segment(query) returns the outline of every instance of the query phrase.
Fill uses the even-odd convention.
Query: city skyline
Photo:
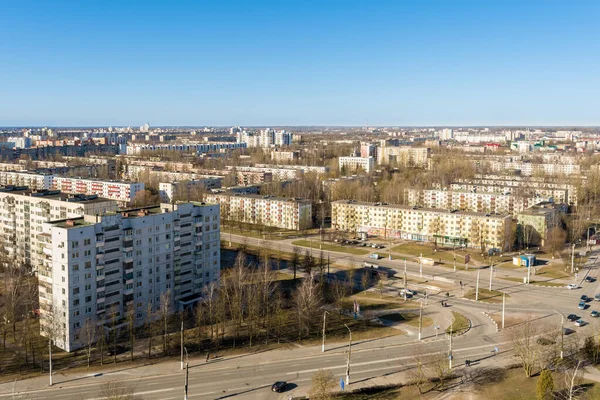
[[[109,3],[78,9],[70,3],[21,2],[4,7],[5,20],[0,29],[0,36],[11,39],[0,43],[0,86],[4,95],[0,101],[0,126],[136,126],[148,120],[153,126],[274,126],[600,126],[592,94],[600,87],[594,73],[599,56],[594,19],[599,6],[589,1],[566,5],[558,2],[505,2],[493,5],[470,2],[428,4],[381,2],[376,6],[355,2],[316,4],[281,4],[266,2],[189,3],[176,7],[155,3]]]

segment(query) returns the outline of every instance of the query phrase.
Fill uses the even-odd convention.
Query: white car
[[[587,323],[586,322],[580,319],[576,321],[575,320],[575,325],[579,327],[583,326]]]
[[[567,287],[569,290],[573,290],[578,288],[579,286],[576,284],[568,284]]]

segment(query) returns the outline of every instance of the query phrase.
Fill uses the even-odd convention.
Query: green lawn
[[[489,259],[487,256],[483,257],[480,254],[480,249],[469,249],[466,251],[456,248],[453,252],[452,248],[438,246],[437,252],[433,244],[415,243],[405,243],[392,248],[393,253],[394,252],[410,255],[414,257],[419,257],[422,253],[422,257],[433,258],[438,264],[440,261],[447,266],[453,266],[455,255],[456,255],[457,268],[460,264],[464,269],[464,260],[466,254],[471,254],[471,261],[476,261],[484,265],[488,265]],[[512,258],[507,256],[501,257],[496,256],[491,258],[495,265],[496,263],[508,261]]]
[[[480,288],[479,291],[478,300],[487,302],[492,303],[502,303],[502,292],[494,290],[490,291],[487,289]],[[468,299],[475,300],[475,290],[471,290],[466,293],[464,297]],[[507,298],[511,296],[506,295]]]
[[[319,240],[312,241],[301,239],[303,240],[296,240],[291,243],[296,246],[307,247],[315,249],[320,249],[324,250],[337,252],[346,253],[357,255],[365,255],[371,252],[362,248],[358,248],[349,246],[344,246],[336,245],[325,243],[320,244]],[[373,249],[373,252],[376,252],[376,249]]]
[[[470,328],[470,322],[468,318],[462,314],[452,311],[453,317],[452,329],[450,330],[450,326],[446,329],[446,333],[448,333],[452,330],[453,335],[457,335],[464,332]]]

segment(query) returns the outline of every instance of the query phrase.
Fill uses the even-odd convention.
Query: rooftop
[[[248,194],[233,192],[221,192],[219,193],[213,193],[208,196],[217,196],[215,195],[223,196],[227,196],[244,198],[260,200],[261,199],[276,201],[289,202],[306,203],[310,203],[310,201],[306,199],[300,198],[294,198],[280,197],[268,195]]]
[[[31,189],[25,186],[16,186],[10,185],[0,188],[0,193],[10,193],[10,194],[48,199],[69,202],[90,204],[88,203],[113,202],[115,201],[105,198],[99,197],[96,195],[69,194],[56,190],[49,190],[45,189],[39,190]]]
[[[352,200],[340,200],[332,202],[332,204],[347,204],[355,206],[366,206],[393,209],[416,210],[425,212],[436,213],[453,214],[470,216],[494,218],[497,219],[503,219],[511,216],[504,214],[482,213],[457,210],[438,209],[421,207],[402,205],[390,204],[383,202],[379,203],[367,202],[360,202]]]

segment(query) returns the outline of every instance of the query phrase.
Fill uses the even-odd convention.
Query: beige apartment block
[[[312,228],[312,205],[310,201],[302,199],[295,199],[255,195],[250,194],[246,195],[238,195],[231,193],[215,193],[205,195],[205,201],[216,203],[221,205],[221,212],[226,220],[292,230],[302,230]]]
[[[382,203],[372,203],[358,202],[351,200],[341,200],[332,203],[332,228],[341,231],[357,234],[361,232],[387,239],[400,239],[477,248],[488,248],[508,249],[510,244],[511,220],[510,215],[494,215],[481,213],[412,207]]]

